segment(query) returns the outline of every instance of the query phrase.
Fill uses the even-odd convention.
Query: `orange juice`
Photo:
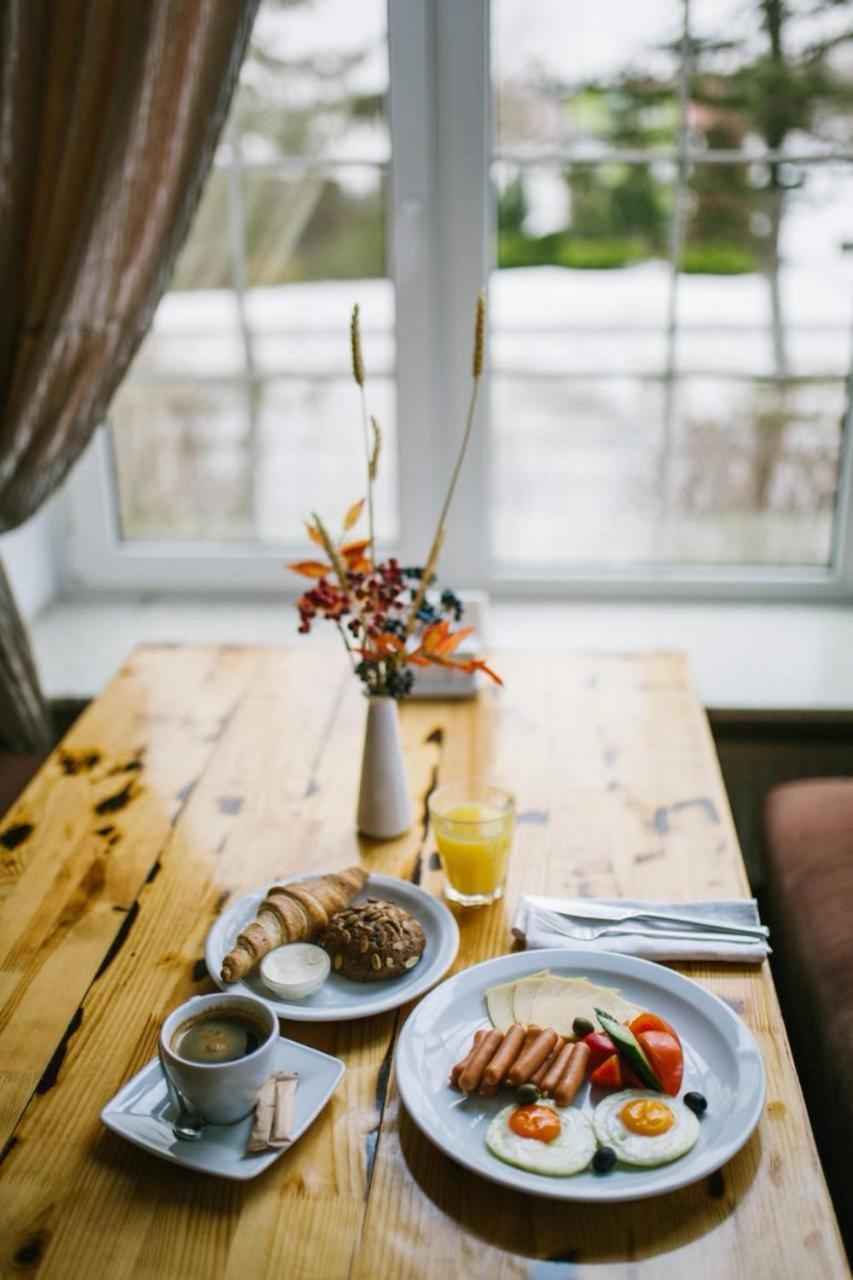
[[[465,787],[442,788],[430,802],[434,833],[448,882],[447,893],[450,898],[465,904],[478,905],[493,901],[503,893],[514,824],[514,807],[511,797],[504,793],[481,798],[475,794],[480,788],[471,788],[472,798],[458,798],[465,795]],[[442,803],[442,792],[448,792]]]

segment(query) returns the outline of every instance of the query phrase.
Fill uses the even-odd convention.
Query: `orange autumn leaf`
[[[502,678],[481,659],[462,659],[445,656],[435,653],[425,657],[419,653],[414,655],[409,655],[407,661],[415,661],[417,665],[426,665],[433,664],[471,674],[476,671],[481,671],[499,685],[503,685]]]
[[[431,660],[416,652],[404,655],[404,662],[421,667],[427,667],[431,664]]]
[[[474,660],[472,664],[474,670],[480,670],[497,684],[503,687],[503,679],[491,668],[487,664],[484,660]]]
[[[440,652],[441,645],[445,642],[449,628],[447,620],[429,624],[424,630],[421,641],[420,650],[427,655],[431,655]]]
[[[374,643],[377,649],[385,656],[391,656],[397,654],[403,646],[403,641],[398,637],[389,633],[384,633],[374,638]]]
[[[313,525],[306,522],[305,526],[310,540],[319,545],[323,545],[323,541],[322,536],[317,528]]]
[[[368,662],[377,663],[383,661],[383,655],[376,651],[361,647],[357,647],[352,650]]]
[[[352,505],[345,514],[343,525],[344,531],[351,529],[358,521],[361,515],[364,505],[365,500],[361,499]]]
[[[462,628],[455,632],[447,634],[440,643],[437,652],[443,656],[453,653],[463,640],[473,633],[474,628],[471,626]]]
[[[359,559],[363,557],[363,553],[370,544],[370,539],[358,539],[343,544],[340,548],[341,554],[346,558],[349,563],[352,558]]]
[[[307,560],[288,564],[288,568],[292,571],[307,577],[319,579],[332,572],[331,566],[318,561]]]

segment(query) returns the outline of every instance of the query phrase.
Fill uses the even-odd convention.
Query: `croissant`
[[[239,934],[234,946],[223,960],[221,971],[222,981],[234,983],[250,972],[270,950],[287,943],[311,940],[327,927],[331,917],[345,908],[367,881],[367,873],[361,867],[350,867],[344,871],[286,885],[272,885],[259,909],[256,918]]]

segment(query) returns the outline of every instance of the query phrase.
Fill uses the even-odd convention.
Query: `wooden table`
[[[228,900],[283,873],[363,864],[441,890],[423,814],[427,793],[438,781],[480,775],[510,783],[520,808],[507,902],[461,915],[460,969],[508,949],[511,911],[519,891],[685,898],[746,894],[747,883],[709,731],[681,657],[670,655],[501,655],[505,690],[486,690],[475,703],[410,703],[401,716],[417,822],[405,837],[383,845],[358,840],[352,827],[364,709],[352,677],[331,653],[229,648],[147,647],[136,651],[52,756],[0,828],[0,1264],[3,1274],[48,1277],[319,1277],[651,1277],[835,1277],[848,1273],[767,967],[692,965],[684,968],[743,1016],[758,1040],[768,1073],[768,1103],[758,1131],[740,1154],[706,1182],[652,1201],[614,1207],[561,1205],[504,1190],[460,1169],[425,1140],[401,1108],[393,1079],[393,1048],[407,1009],[336,1027],[286,1023],[284,1033],[344,1058],[348,1069],[329,1107],[294,1149],[254,1182],[229,1183],[167,1166],[101,1128],[102,1104],[154,1054],[158,1027],[168,1010],[192,994],[213,989],[202,960],[205,934]]]

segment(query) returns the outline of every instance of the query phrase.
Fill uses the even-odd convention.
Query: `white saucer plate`
[[[459,1164],[495,1182],[528,1193],[565,1201],[612,1202],[637,1200],[665,1193],[698,1181],[721,1167],[750,1139],[762,1112],[766,1089],[764,1066],[755,1039],[743,1023],[724,1002],[675,970],[637,958],[594,951],[565,951],[557,949],[517,953],[486,962],[453,976],[430,994],[411,1014],[400,1033],[395,1058],[396,1079],[407,1111],[425,1136]],[[681,1037],[685,1060],[683,1092],[698,1091],[708,1100],[696,1146],[681,1159],[649,1169],[619,1164],[605,1176],[586,1171],[569,1177],[551,1177],[510,1167],[491,1154],[485,1144],[485,1132],[493,1115],[513,1099],[510,1090],[502,1089],[490,1099],[472,1095],[466,1099],[447,1082],[451,1067],[469,1051],[475,1029],[490,1025],[485,1009],[484,990],[546,968],[559,977],[587,977],[592,983],[618,988],[625,999],[670,1021]],[[589,1117],[605,1092],[585,1083],[575,1103]]]
[[[174,1107],[169,1098],[159,1059],[154,1058],[124,1086],[101,1111],[101,1120],[111,1130],[131,1143],[168,1162],[201,1172],[233,1180],[246,1180],[256,1177],[283,1154],[283,1150],[273,1150],[247,1155],[245,1151],[252,1125],[252,1116],[231,1125],[208,1125],[200,1139],[191,1141],[177,1139],[173,1132]],[[291,1040],[281,1038],[278,1043],[274,1070],[297,1072],[299,1077],[295,1098],[293,1143],[305,1132],[329,1100],[345,1070],[344,1062]]]
[[[393,1009],[418,997],[435,985],[453,964],[459,945],[459,933],[456,920],[444,903],[414,884],[391,876],[371,873],[364,888],[352,901],[358,903],[370,897],[394,902],[411,913],[423,928],[426,944],[421,960],[411,971],[399,977],[375,982],[356,982],[332,973],[318,991],[301,1000],[288,1000],[273,993],[264,983],[257,970],[236,983],[227,984],[220,977],[222,961],[233,946],[238,935],[255,916],[267,890],[267,885],[239,899],[220,915],[208,933],[205,946],[205,962],[213,980],[222,991],[250,994],[265,1001],[281,1018],[313,1022],[352,1020]],[[315,873],[310,876],[288,877],[275,882],[280,884],[315,878]]]

